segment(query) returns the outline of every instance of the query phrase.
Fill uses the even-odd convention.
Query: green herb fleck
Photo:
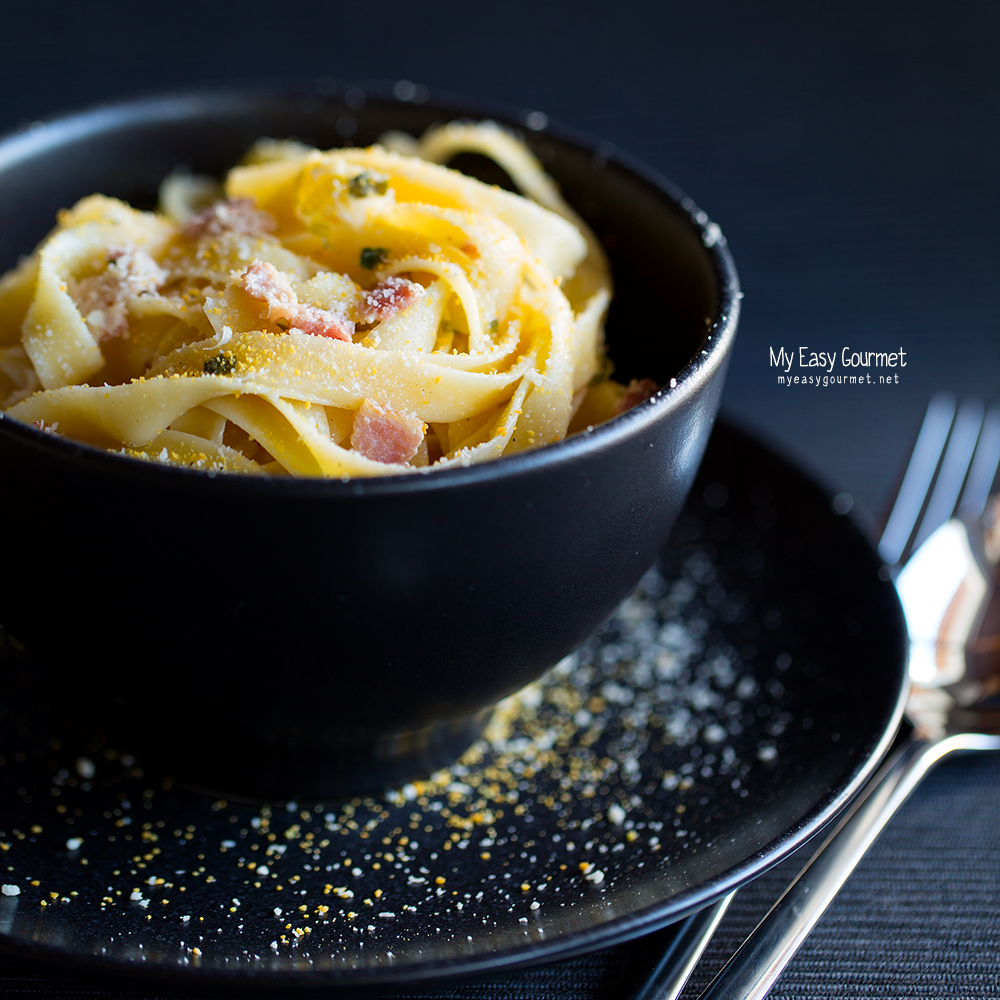
[[[235,358],[220,354],[207,360],[204,364],[204,373],[211,375],[228,375],[233,373],[237,366]]]
[[[362,198],[373,194],[384,195],[388,189],[388,179],[376,179],[369,171],[365,171],[348,180],[348,194],[354,198]]]
[[[489,326],[489,333],[493,334],[497,333],[499,328],[499,323],[497,318],[495,318],[490,321]]]
[[[370,270],[386,262],[389,255],[389,249],[380,247],[366,247],[361,250],[359,263],[362,268]]]

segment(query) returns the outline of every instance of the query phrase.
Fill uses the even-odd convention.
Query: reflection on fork
[[[975,706],[978,715],[997,682],[993,661],[997,628],[989,614],[997,560],[995,510],[984,511],[1000,455],[1000,407],[993,407],[986,414],[980,401],[969,400],[956,410],[953,398],[939,395],[931,401],[906,477],[916,468],[926,476],[931,462],[922,471],[916,463],[921,440],[942,439],[951,430],[924,513],[910,543],[900,530],[895,538],[889,529],[901,527],[904,518],[894,516],[907,500],[902,488],[879,549],[883,557],[895,554],[894,546],[902,546],[905,563],[896,575],[896,585],[906,614],[910,639],[909,674],[914,686],[908,705],[909,717],[923,735],[937,740],[956,727],[954,716],[962,707]]]

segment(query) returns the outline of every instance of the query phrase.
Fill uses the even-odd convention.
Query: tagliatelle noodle
[[[433,356],[405,351],[383,351],[355,344],[293,332],[280,336],[252,331],[232,338],[226,345],[238,367],[253,368],[253,378],[216,377],[216,384],[229,386],[229,393],[216,390],[217,395],[255,391],[326,406],[356,408],[364,398],[372,398],[398,412],[411,412],[424,421],[450,422],[489,408],[512,395],[514,385],[529,368],[530,358],[519,357],[513,367],[505,372],[491,374],[472,372],[436,364]],[[211,354],[200,341],[174,352],[152,369],[145,385],[159,383],[168,395],[170,376],[182,377],[191,382]]]
[[[23,321],[36,290],[39,267],[38,253],[26,258],[15,268],[0,278],[0,349],[20,344]]]
[[[360,343],[367,347],[376,347],[382,350],[408,350],[426,354],[434,350],[449,287],[442,281],[436,281],[426,288],[425,293],[416,304],[382,322]]]
[[[587,241],[587,255],[562,290],[576,313],[574,347],[575,390],[580,390],[601,371],[603,356],[603,319],[610,301],[609,265],[602,247],[594,234],[562,198],[557,187],[528,148],[495,123],[452,122],[429,131],[417,142],[409,146],[412,154],[436,163],[444,163],[460,152],[477,152],[494,160],[506,171],[525,195],[571,222]]]
[[[128,446],[138,446],[147,443],[190,410],[218,396],[235,394],[239,387],[231,385],[232,379],[207,378],[141,379],[121,386],[72,386],[56,391],[38,393],[16,404],[9,412],[16,418],[29,423],[43,422],[47,425],[58,424],[59,431],[67,436],[103,447],[112,447],[113,441]]]
[[[562,201],[555,186],[521,142],[491,123],[440,128],[415,143],[423,159],[379,147],[320,152],[296,143],[263,140],[225,179],[226,201],[211,201],[218,188],[210,179],[177,175],[163,183],[162,214],[139,212],[114,199],[93,195],[60,214],[57,227],[39,249],[0,281],[0,397],[8,415],[87,443],[151,461],[247,474],[346,477],[400,474],[483,461],[562,439],[583,393],[603,368],[603,317],[611,294],[606,261],[597,241]],[[430,162],[464,150],[490,154],[533,201]],[[359,409],[366,415],[364,433],[352,432]]]
[[[146,459],[179,465],[208,468],[223,468],[244,474],[261,475],[266,474],[264,467],[248,459],[237,450],[199,436],[175,430],[165,430],[141,447],[129,450],[128,454]]]

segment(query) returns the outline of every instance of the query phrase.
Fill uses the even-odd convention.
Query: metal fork
[[[957,732],[940,739],[912,738],[861,793],[805,867],[742,946],[700,996],[699,1000],[762,1000],[883,828],[922,778],[943,757],[953,750],[1000,749],[1000,737],[972,732]],[[930,403],[898,495],[878,548],[883,560],[898,567],[956,512],[969,520],[977,518],[983,511],[1000,459],[1000,405],[985,412],[981,402],[969,399],[958,408],[952,396],[938,395]]]
[[[930,401],[904,477],[878,546],[879,555],[889,567],[901,567],[925,539],[956,512],[973,520],[982,513],[1000,458],[1000,406],[993,406],[985,416],[982,402],[974,399],[965,401],[956,413],[955,397],[940,393]]]

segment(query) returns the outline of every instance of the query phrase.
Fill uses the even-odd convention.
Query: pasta
[[[88,197],[59,214],[57,227],[34,253],[0,280],[0,399],[6,414],[52,432],[133,457],[219,472],[334,477],[390,475],[485,461],[563,439],[576,412],[594,423],[655,390],[651,384],[625,388],[606,379],[602,324],[611,295],[608,265],[599,243],[569,208],[528,149],[497,125],[453,123],[416,140],[390,133],[380,145],[323,152],[292,142],[261,140],[220,185],[207,178],[172,175],[161,186],[159,213],[142,212],[101,194]],[[527,197],[480,182],[441,165],[465,150],[492,156]]]

